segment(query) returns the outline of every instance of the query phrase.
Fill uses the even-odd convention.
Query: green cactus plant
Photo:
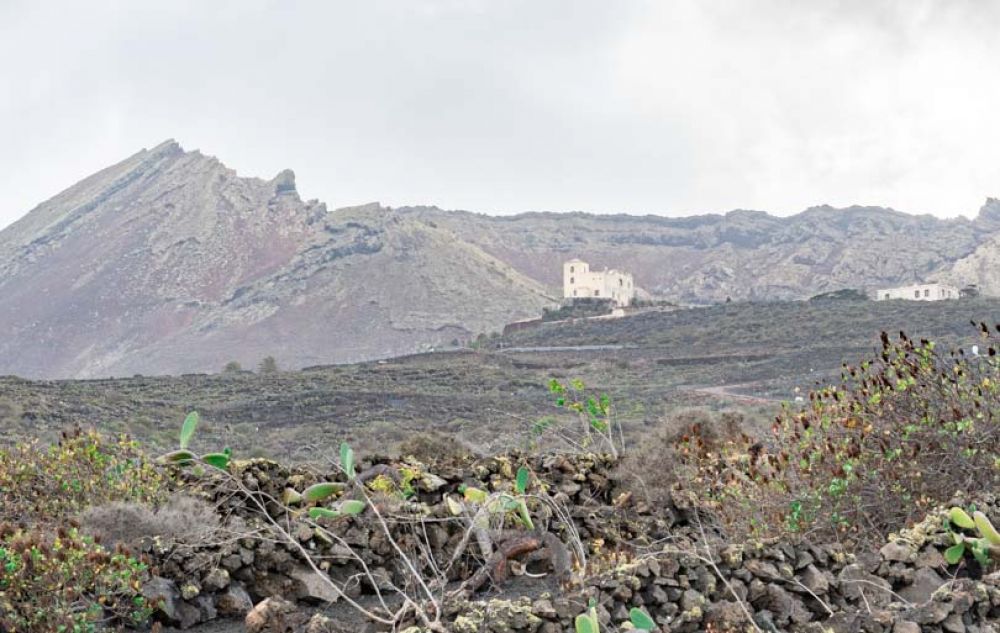
[[[162,463],[170,463],[185,466],[192,464],[197,460],[205,464],[224,471],[231,460],[232,452],[228,447],[221,452],[213,452],[198,456],[188,448],[200,421],[200,417],[197,411],[191,411],[184,419],[179,436],[179,448],[160,456],[158,460]]]
[[[327,518],[339,518],[345,516],[351,516],[360,514],[366,507],[365,502],[358,500],[345,500],[338,507],[333,509],[321,507],[314,507],[309,509],[308,514],[311,519]]]
[[[949,512],[948,516],[950,524],[960,529],[974,530],[978,533],[978,537],[972,537],[965,535],[958,531],[950,531],[954,544],[944,551],[944,558],[950,564],[957,564],[964,556],[966,551],[970,551],[975,559],[983,566],[987,566],[992,560],[1000,559],[1000,535],[986,515],[980,511],[974,511],[971,517],[966,511],[958,507],[953,507]]]
[[[633,607],[629,613],[631,622],[634,628],[640,631],[649,632],[656,628],[656,624],[648,614],[643,610],[637,607]]]
[[[589,601],[588,608],[586,612],[577,616],[574,621],[576,633],[600,633],[600,627],[596,607],[596,602],[592,597]]]
[[[301,495],[302,501],[309,503],[314,503],[322,501],[344,490],[345,486],[337,482],[321,482],[309,486]]]
[[[226,447],[222,452],[212,453],[208,453],[201,456],[202,461],[209,465],[219,469],[226,469],[230,460],[232,452],[230,448]]]
[[[512,511],[516,511],[518,520],[529,530],[533,530],[535,527],[522,492],[516,496],[505,493],[491,495],[484,490],[470,486],[463,485],[458,488],[466,502],[482,506],[492,515],[502,515]],[[518,480],[514,483],[519,492],[522,488],[520,481],[524,481],[524,490],[527,486],[527,469],[522,469],[525,474],[518,473]],[[449,499],[449,506],[453,514],[460,514],[461,510],[454,500]]]
[[[159,461],[166,463],[172,463],[182,465],[187,465],[193,462],[198,457],[192,452],[185,449],[178,449],[160,456]]]
[[[345,442],[340,443],[340,460],[341,466],[347,476],[348,480],[353,481],[355,477],[354,453],[350,446]]]
[[[525,495],[528,486],[530,475],[529,469],[525,466],[521,466],[517,472],[515,484],[515,488],[519,495]]]
[[[180,449],[187,449],[200,420],[200,417],[197,411],[191,411],[186,417],[182,425],[179,437],[179,445]]]

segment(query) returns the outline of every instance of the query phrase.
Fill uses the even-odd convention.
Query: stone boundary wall
[[[732,544],[717,538],[706,547],[692,521],[695,509],[678,503],[644,512],[628,505],[618,505],[611,459],[594,455],[550,455],[530,458],[500,457],[435,468],[414,464],[416,496],[393,509],[430,520],[451,517],[441,497],[465,482],[491,490],[508,490],[519,463],[527,463],[551,495],[566,504],[583,541],[589,544],[593,574],[580,586],[562,589],[550,579],[517,578],[507,586],[489,587],[475,595],[446,604],[448,627],[457,633],[569,632],[590,598],[595,598],[604,631],[627,630],[628,609],[639,606],[650,613],[663,631],[751,631],[913,633],[920,631],[958,633],[1000,633],[1000,572],[978,569],[971,559],[960,566],[948,566],[941,552],[951,544],[943,511],[936,512],[869,555],[848,555],[839,545],[783,542]],[[144,595],[163,603],[160,620],[183,629],[220,617],[243,617],[255,606],[248,631],[379,631],[378,627],[346,624],[327,614],[308,618],[295,612],[294,604],[322,604],[337,597],[306,565],[298,548],[251,534],[264,526],[242,497],[222,493],[203,482],[194,483],[245,531],[246,536],[184,546],[147,543],[144,548],[156,561],[157,576],[143,588]],[[376,579],[403,583],[398,557],[379,525],[364,516],[339,519],[325,526],[361,555]],[[321,479],[318,474],[264,460],[233,463],[232,472],[249,488],[279,498],[286,485],[301,489]],[[289,520],[290,532],[307,551],[316,553],[325,574],[344,580],[358,574],[360,564],[347,552],[304,521]],[[464,532],[458,522],[426,522],[426,539],[438,560],[447,560]],[[401,523],[393,526],[393,536],[406,552],[418,547],[412,529]],[[470,552],[448,577],[456,582],[468,577],[481,564]],[[1000,502],[986,494],[976,501],[995,521],[1000,517]],[[375,589],[365,580],[351,587],[352,598],[370,596]],[[562,540],[567,534],[554,519],[547,527]],[[601,556],[601,552],[616,551],[616,557]],[[284,513],[273,503],[268,512]],[[407,633],[424,633],[414,625]]]

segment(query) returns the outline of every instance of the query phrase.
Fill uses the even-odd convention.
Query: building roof
[[[900,290],[917,288],[934,287],[952,288],[957,289],[957,286],[945,283],[933,281],[933,282],[914,283],[900,286],[884,287],[879,288],[879,290]]]

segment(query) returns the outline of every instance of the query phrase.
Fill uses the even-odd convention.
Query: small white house
[[[915,301],[939,301],[959,298],[960,292],[957,287],[938,283],[927,283],[891,288],[877,289],[875,299],[880,301],[897,299]]]
[[[579,259],[574,259],[564,263],[564,297],[568,299],[579,298],[600,298],[611,299],[617,307],[625,307],[631,304],[635,295],[635,289],[633,277],[631,273],[614,270],[591,271],[587,262]]]

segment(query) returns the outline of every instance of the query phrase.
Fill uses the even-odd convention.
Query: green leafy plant
[[[981,565],[986,566],[990,564],[991,559],[1000,558],[1000,535],[986,515],[979,511],[974,511],[971,517],[964,509],[957,507],[952,507],[948,516],[950,524],[962,530],[975,530],[979,536],[975,537],[966,536],[959,531],[950,531],[954,544],[945,551],[944,556],[948,564],[956,564],[961,561],[967,551],[971,552],[973,556]]]
[[[75,430],[65,433],[58,443],[44,446],[37,441],[18,444],[10,448],[0,449],[0,517],[12,520],[22,520],[30,524],[55,524],[92,506],[118,501],[156,504],[166,498],[167,478],[144,453],[138,443],[123,435],[113,438],[103,436],[95,431]]]
[[[101,623],[140,626],[152,615],[153,607],[141,594],[141,584],[150,578],[147,564],[124,551],[109,552],[91,538],[80,534],[75,528],[61,529],[56,533],[45,534],[38,530],[25,530],[6,524],[0,524],[0,630],[33,633],[56,631],[96,631]]]
[[[193,436],[198,424],[200,420],[200,416],[197,411],[191,411],[186,417],[182,425],[179,438],[179,448],[182,450],[187,449]]]
[[[911,339],[903,333],[894,341],[884,332],[878,356],[857,366],[844,365],[841,384],[812,391],[805,407],[786,404],[773,423],[771,437],[750,437],[742,433],[721,445],[708,441],[705,428],[693,426],[674,443],[680,485],[709,506],[730,533],[768,537],[784,534],[824,534],[851,545],[879,543],[892,531],[920,519],[937,505],[948,502],[955,490],[969,488],[991,490],[1000,485],[1000,432],[1000,355],[994,343],[981,354],[941,353],[932,341]],[[980,323],[982,336],[993,340],[988,327]]]
[[[349,481],[353,481],[356,475],[355,470],[354,453],[353,449],[345,442],[340,443],[340,461],[341,467],[345,473]]]
[[[575,378],[565,384],[554,378],[549,381],[549,390],[555,397],[555,405],[576,413],[582,428],[582,439],[577,443],[584,448],[588,448],[596,444],[617,458],[622,448],[622,434],[613,415],[610,397],[606,394],[591,393],[581,379]],[[554,424],[548,421],[545,425],[537,422],[532,432],[544,433],[554,428]]]
[[[328,518],[340,518],[344,516],[350,516],[357,515],[364,511],[366,506],[365,502],[358,500],[345,500],[339,504],[337,508],[314,507],[309,509],[308,513],[311,519]]]
[[[630,617],[630,621],[635,629],[648,632],[653,630],[656,628],[656,624],[648,614],[643,610],[637,607],[633,607],[629,613]]]
[[[526,466],[522,466],[517,470],[515,488],[519,495],[525,495],[528,486],[530,475],[530,471]]]
[[[201,460],[207,464],[221,470],[226,469],[231,458],[232,451],[228,447],[219,453],[208,453],[201,456]]]
[[[586,612],[577,616],[574,621],[576,633],[600,633],[600,627],[596,607],[596,601],[591,597]]]
[[[320,502],[341,492],[345,489],[345,485],[337,482],[321,482],[309,486],[301,495],[303,501],[310,503],[315,503]]]
[[[197,411],[192,411],[184,419],[179,436],[179,448],[163,455],[158,459],[163,463],[172,463],[182,466],[186,466],[198,461],[223,471],[228,467],[232,454],[231,448],[226,447],[222,452],[211,452],[200,456],[188,449],[200,421],[200,416]]]
[[[535,527],[528,508],[525,495],[530,479],[530,470],[522,465],[519,469],[515,478],[515,494],[500,492],[491,494],[481,489],[472,486],[460,485],[459,490],[463,496],[464,501],[476,507],[480,507],[486,510],[486,515],[481,516],[482,522],[488,522],[489,515],[503,517],[512,512],[523,526],[533,531]],[[462,504],[450,497],[445,497],[451,512],[456,516],[462,513],[463,509]]]

